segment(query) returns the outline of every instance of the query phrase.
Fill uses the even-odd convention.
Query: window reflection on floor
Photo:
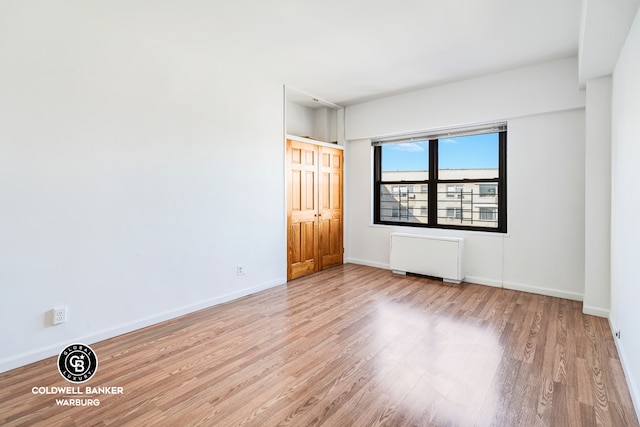
[[[457,425],[466,425],[465,420],[471,424],[480,419],[491,421],[499,395],[492,389],[492,379],[498,370],[504,351],[496,335],[472,323],[472,319],[458,320],[446,320],[440,315],[434,316],[425,311],[410,309],[405,305],[390,303],[381,303],[376,306],[375,338],[381,351],[375,356],[378,384],[382,391],[386,391],[393,400],[402,400],[406,411],[436,414],[440,422],[447,422],[446,417]]]

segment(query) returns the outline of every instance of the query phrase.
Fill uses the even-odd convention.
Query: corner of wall
[[[634,377],[632,370],[629,364],[629,360],[624,348],[622,338],[617,338],[617,334],[619,329],[615,320],[615,316],[611,313],[608,317],[609,324],[616,348],[620,360],[624,375],[631,397],[637,417],[640,421],[640,389],[635,385],[639,383]]]

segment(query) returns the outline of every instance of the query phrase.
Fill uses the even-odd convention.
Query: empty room
[[[0,5],[0,420],[2,426],[640,426],[640,270],[634,268],[640,248],[640,191],[640,0],[503,0],[299,1],[1,0]]]

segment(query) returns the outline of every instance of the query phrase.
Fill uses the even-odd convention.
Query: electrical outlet
[[[67,308],[64,306],[60,307],[57,307],[52,310],[52,324],[55,325],[61,324],[66,322],[67,320]]]
[[[245,274],[245,270],[243,265],[237,265],[237,276],[241,276]]]

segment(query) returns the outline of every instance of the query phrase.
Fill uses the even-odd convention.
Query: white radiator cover
[[[460,238],[417,235],[401,233],[391,233],[390,264],[390,269],[399,274],[413,273],[443,278],[445,282],[459,283],[464,279],[462,258],[464,239]]]

